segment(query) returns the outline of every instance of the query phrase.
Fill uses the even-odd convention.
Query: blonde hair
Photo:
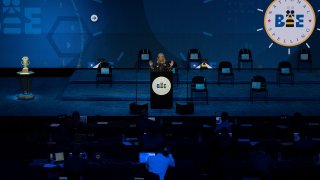
[[[164,53],[158,53],[157,60],[157,64],[165,64],[166,63],[166,59]],[[162,55],[163,57],[163,59],[161,63],[159,57],[161,55]]]

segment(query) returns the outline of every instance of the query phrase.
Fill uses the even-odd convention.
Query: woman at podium
[[[157,56],[157,62],[158,63],[154,64],[151,59],[149,62],[150,68],[153,71],[163,72],[167,71],[171,71],[173,64],[174,66],[174,62],[172,59],[171,61],[168,65],[166,62],[166,59],[163,53],[159,53]]]

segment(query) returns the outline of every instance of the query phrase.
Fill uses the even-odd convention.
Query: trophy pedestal
[[[22,93],[18,95],[17,96],[18,100],[32,100],[36,97],[31,93],[27,94]]]
[[[36,97],[30,92],[31,90],[32,80],[32,76],[30,76],[34,74],[34,72],[30,71],[26,72],[22,71],[16,73],[20,76],[20,85],[21,93],[17,95],[17,99],[20,100],[32,100]]]

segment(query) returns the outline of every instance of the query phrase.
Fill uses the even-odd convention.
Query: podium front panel
[[[173,100],[173,91],[172,76],[173,78],[172,72],[151,72],[150,79],[150,100],[151,108],[154,109],[170,109],[172,108]]]

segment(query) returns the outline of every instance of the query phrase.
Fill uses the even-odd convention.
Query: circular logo
[[[265,13],[264,22],[264,26],[267,33],[270,38],[276,43],[282,46],[290,47],[299,45],[305,42],[311,35],[315,29],[316,19],[315,13],[310,3],[306,0],[274,0],[269,6]]]
[[[94,14],[92,15],[91,16],[91,21],[93,22],[97,22],[98,20],[98,16]]]
[[[168,94],[170,92],[171,88],[171,84],[170,80],[165,77],[161,76],[154,79],[154,81],[152,83],[152,88],[153,92],[157,94],[158,95],[162,96]]]

